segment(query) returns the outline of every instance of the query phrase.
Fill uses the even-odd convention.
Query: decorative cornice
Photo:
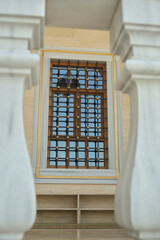
[[[39,78],[40,71],[39,60],[39,56],[36,54],[29,53],[24,51],[25,52],[18,53],[14,52],[12,53],[8,51],[3,51],[5,52],[0,52],[0,75],[13,76],[17,75],[18,76],[24,76],[26,80],[25,87],[27,88],[31,88],[33,84],[33,86],[37,85],[37,82]]]
[[[115,84],[115,86],[116,90],[120,90],[124,92],[127,92],[130,85],[134,80],[160,80],[160,61],[153,60],[137,59],[130,59],[126,61],[124,68],[123,68],[120,76]]]
[[[15,16],[0,16],[0,30],[1,28],[0,35],[0,43],[1,49],[21,49],[32,50],[36,50],[43,47],[43,28],[44,23],[43,18],[37,17]]]
[[[141,9],[141,16],[136,16],[136,14],[130,10],[135,8],[136,1],[139,7],[139,0],[131,1],[121,0],[118,6],[110,28],[111,49],[113,53],[121,56],[123,61],[127,61],[125,60],[134,57],[139,58],[143,57],[149,58],[153,58],[155,59],[160,58],[160,27],[159,16],[154,16],[154,21],[152,21],[152,15],[157,11],[156,7],[160,5],[156,3],[156,4],[149,0],[147,1],[148,7],[150,6],[149,12],[148,9],[144,11]],[[141,0],[140,6],[142,7],[146,5],[146,0]],[[130,12],[130,17],[128,12]]]
[[[123,25],[119,33],[117,40],[112,47],[112,51],[116,54],[120,55],[122,57],[122,61],[125,61],[126,59],[134,57],[139,58],[144,57],[148,58],[160,59],[160,40],[159,42],[160,36],[160,26],[150,26],[146,25],[130,24],[127,24]]]

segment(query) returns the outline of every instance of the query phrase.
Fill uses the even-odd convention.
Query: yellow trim
[[[90,52],[86,52],[72,51],[68,51],[58,50],[54,50],[42,49],[42,53],[47,52],[63,53],[67,53],[78,54],[83,54],[98,55],[102,55],[107,56],[105,55],[110,56],[115,56],[111,53],[104,53]]]
[[[39,123],[38,138],[38,142],[37,157],[37,164],[36,177],[38,178],[41,176],[39,176],[40,160],[40,151],[41,135],[41,128],[42,112],[42,97],[43,81],[43,60],[44,54],[42,50],[41,63],[41,80],[40,95],[40,99],[39,114]]]
[[[117,176],[113,177],[113,176],[104,177],[102,176],[96,177],[98,176],[49,176],[45,175],[47,176],[42,175],[44,176],[39,176],[39,178],[76,178],[74,179],[78,178],[77,179],[83,178],[81,179],[89,179],[87,178],[94,179],[117,179]]]
[[[116,157],[116,171],[117,179],[119,175],[118,166],[118,131],[117,116],[117,99],[116,92],[114,89],[114,105],[115,121],[115,141]],[[115,60],[115,56],[113,56],[113,83],[117,82],[116,81],[116,71]]]
[[[113,58],[113,80],[114,84],[116,80],[115,63],[115,56],[111,53],[105,53],[87,52],[82,52],[74,51],[76,52],[70,51],[52,50],[42,49],[41,69],[41,82],[40,97],[39,116],[39,120],[38,139],[37,160],[37,167],[36,174],[36,178],[64,178],[83,179],[118,179],[119,174],[118,169],[118,134],[117,129],[118,131],[117,124],[117,101],[116,92],[114,89],[114,104],[115,122],[115,139],[116,157],[116,176],[106,176],[108,177],[96,176],[41,176],[39,175],[40,163],[40,152],[41,134],[41,129],[42,111],[42,97],[43,79],[43,72],[44,52],[66,53],[79,54],[86,54],[97,55],[112,56]]]

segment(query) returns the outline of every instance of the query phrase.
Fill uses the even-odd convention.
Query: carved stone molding
[[[155,58],[160,58],[160,40],[159,42],[160,36],[160,26],[149,26],[134,24],[125,24],[121,30],[119,35],[117,41],[113,47],[113,51],[120,55],[122,57],[122,61],[126,61],[126,59],[134,57],[141,58],[150,58],[148,57]]]
[[[159,224],[160,220],[160,207],[159,203],[160,197],[159,187],[160,181],[159,175],[160,167],[159,161],[160,151],[159,145],[160,139],[160,129],[159,125],[160,113],[159,109],[160,107],[160,61],[154,61],[132,60],[127,60],[119,81],[116,85],[118,89],[130,95],[131,109],[130,137],[129,139],[127,151],[123,164],[119,181],[117,188],[115,209],[117,222],[123,227],[127,228],[135,239],[160,239],[160,233]]]
[[[121,0],[114,17],[111,27],[111,39],[112,49],[115,54],[119,54],[125,63],[120,75],[115,85],[116,89],[128,94],[130,97],[131,118],[130,127],[130,135],[126,155],[123,162],[115,198],[115,214],[117,223],[128,230],[131,235],[136,239],[160,239],[160,228],[159,224],[160,220],[160,193],[159,189],[160,181],[160,163],[159,159],[160,153],[160,126],[159,122],[160,116],[160,43],[160,17],[157,9],[160,8],[160,1],[142,0],[140,1],[136,0],[132,1]]]
[[[159,14],[157,10],[160,6],[159,7],[160,2],[148,0],[147,1],[143,0],[139,2],[138,0],[133,1],[129,0],[121,0],[118,6],[110,28],[111,49],[114,53],[119,55],[122,57],[122,61],[127,61],[125,60],[133,57],[144,58],[160,58],[160,19]],[[138,9],[141,7],[141,10]]]
[[[14,50],[18,49],[29,50],[36,50],[43,47],[43,42],[44,28],[45,6],[45,0],[33,0],[35,1],[29,0],[25,1],[19,0],[6,0],[4,1],[0,1],[0,30],[1,28],[0,35],[0,46],[1,50],[6,49],[10,49]]]
[[[23,50],[27,49],[32,50],[37,50],[43,47],[43,22],[41,18],[26,17],[18,16],[0,16],[0,30],[1,28],[0,35],[0,43],[1,49]]]
[[[39,56],[36,54],[29,53],[28,51],[15,52],[15,51],[11,53],[8,51],[2,51],[4,52],[0,52],[0,77],[4,77],[2,76],[8,77],[12,77],[10,76],[17,77],[23,77],[25,81],[25,89],[29,89],[33,86],[35,86],[37,85],[40,74]]]
[[[23,116],[24,90],[30,88],[38,83],[40,71],[40,59],[38,54],[32,54],[30,51],[40,49],[43,45],[43,29],[45,6],[45,1],[43,0],[25,1],[15,0],[0,1],[0,88],[0,131],[1,135],[0,140],[0,190],[1,194],[0,201],[0,240],[22,240],[25,231],[32,227],[35,220],[36,212],[36,203],[33,176],[30,160],[25,138]]]
[[[116,90],[120,90],[125,93],[129,93],[129,90],[133,81],[139,81],[144,80],[147,82],[154,80],[160,80],[160,61],[156,60],[146,59],[138,59],[132,58],[134,59],[128,59],[125,63],[125,65],[121,72],[120,76],[115,84],[115,86]]]

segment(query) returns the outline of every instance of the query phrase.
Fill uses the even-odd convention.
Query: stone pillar
[[[117,223],[128,230],[131,235],[136,239],[160,239],[160,16],[159,12],[160,8],[160,1],[146,0],[121,0],[118,6],[111,25],[111,47],[113,52],[121,56],[123,62],[125,63],[119,78],[116,83],[115,88],[130,96],[131,119],[130,128],[130,134],[127,151],[122,167],[116,193],[115,202],[115,214]]]
[[[26,0],[6,0],[0,2],[0,86],[0,240],[19,240],[23,238],[23,233],[32,226],[35,220],[36,212],[36,204],[34,184],[29,155],[27,149],[24,130],[23,113],[24,90],[30,88],[38,83],[40,70],[39,65],[40,67],[39,55],[31,53],[31,50],[35,50],[41,48],[43,44],[43,21],[45,9],[45,0]]]

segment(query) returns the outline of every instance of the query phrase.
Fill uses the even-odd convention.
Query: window
[[[121,125],[120,104],[120,94],[114,91],[114,82],[118,73],[119,65],[119,57],[107,52],[97,51],[78,49],[58,49],[46,49],[42,50],[41,80],[39,85],[36,89],[35,106],[35,118],[33,148],[33,158],[32,162],[35,179],[36,182],[45,183],[68,183],[103,184],[107,183],[112,184],[117,182],[119,167],[122,157]]]
[[[72,62],[70,61],[64,62],[60,60],[56,61],[51,60],[50,69],[50,79],[49,102],[48,140],[48,147],[47,168],[76,168],[99,169],[108,168],[108,140],[107,121],[107,117],[106,74],[106,68],[105,64],[94,63],[77,61]]]

